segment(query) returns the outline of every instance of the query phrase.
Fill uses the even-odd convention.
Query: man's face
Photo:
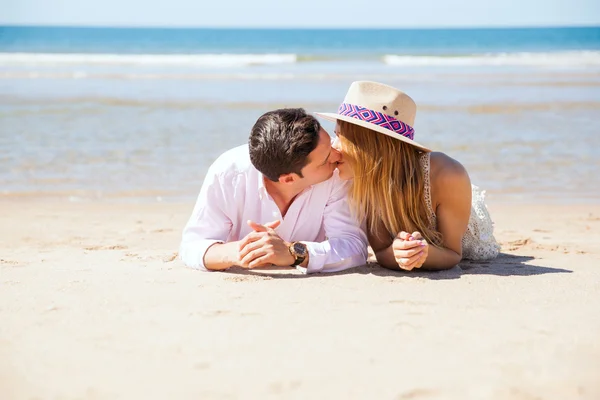
[[[323,182],[331,177],[336,167],[336,163],[340,160],[340,153],[331,146],[331,139],[327,132],[323,129],[321,129],[318,145],[308,156],[309,161],[307,165],[305,165],[301,171],[307,186]]]

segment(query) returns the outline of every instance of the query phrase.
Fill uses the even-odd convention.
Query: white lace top
[[[500,248],[493,235],[493,223],[490,216],[484,201],[485,191],[472,184],[472,204],[470,217],[467,230],[462,240],[463,252],[462,250],[463,259],[478,260],[483,260],[495,258],[498,254]],[[430,153],[425,153],[421,156],[420,160],[424,173],[424,189],[425,201],[429,211],[430,222],[433,227],[437,229],[437,218],[432,206],[430,182]]]

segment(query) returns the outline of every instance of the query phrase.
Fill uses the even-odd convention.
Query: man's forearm
[[[367,244],[365,235],[363,242],[359,237],[357,240],[346,238],[332,238],[323,242],[304,242],[308,247],[310,258],[306,264],[307,272],[335,272],[366,264],[367,256]]]
[[[203,259],[205,267],[209,270],[224,270],[235,265],[239,265],[239,241],[224,243],[216,243],[209,247],[204,255]]]

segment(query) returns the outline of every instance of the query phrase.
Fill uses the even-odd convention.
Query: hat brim
[[[354,124],[386,135],[393,138],[407,143],[417,148],[422,151],[427,152],[433,151],[413,140],[406,137],[400,135],[387,129],[372,123],[360,120],[355,118],[342,115],[334,113],[325,113],[315,112],[315,114],[327,120],[334,122],[340,120]]]

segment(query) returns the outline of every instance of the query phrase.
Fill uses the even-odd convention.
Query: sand
[[[186,268],[175,257],[180,233],[193,204],[119,204],[50,202],[12,199],[0,204],[0,399],[233,399],[237,398],[510,399],[600,399],[600,205],[489,204],[503,252],[494,262],[464,263],[451,270],[437,273],[402,273],[385,270],[374,264],[331,275],[303,276],[294,270],[206,273]]]

